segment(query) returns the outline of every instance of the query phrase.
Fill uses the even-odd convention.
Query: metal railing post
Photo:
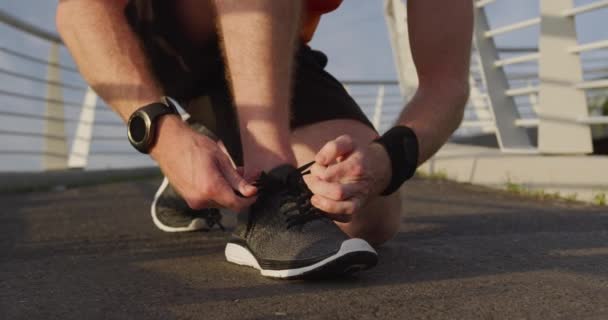
[[[389,32],[390,39],[395,63],[400,84],[401,93],[407,101],[412,98],[418,86],[418,82],[417,73],[414,65],[410,47],[407,22],[407,12],[404,3],[400,0],[385,0],[384,6],[385,18]]]
[[[47,99],[45,113],[46,118],[45,125],[44,151],[43,158],[43,168],[46,170],[58,170],[67,168],[67,144],[65,127],[64,116],[63,94],[60,86],[51,85],[47,85]],[[49,64],[47,67],[47,80],[51,83],[61,83],[59,63],[59,43],[51,43],[49,59]]]
[[[473,76],[469,77],[470,88],[470,92],[469,103],[475,115],[476,119],[480,124],[489,123],[495,123],[492,115],[487,105],[487,99],[485,95],[481,93],[478,87],[476,82],[473,78]],[[495,125],[480,125],[478,128],[485,133],[490,132],[495,133],[496,131]]]
[[[89,87],[88,88],[84,100],[75,136],[68,161],[69,168],[76,169],[84,169],[88,163],[89,153],[92,140],[93,127],[94,123],[96,106],[98,98],[95,92]]]
[[[540,0],[541,26],[539,49],[541,56],[539,63],[539,77],[540,81],[538,114],[539,118],[538,139],[539,151],[543,153],[564,154],[584,154],[593,152],[591,130],[589,124],[577,123],[577,119],[588,116],[587,99],[584,91],[575,87],[583,80],[581,62],[579,56],[568,51],[568,48],[577,46],[577,38],[574,17],[564,17],[563,12],[573,8],[573,0]]]
[[[495,62],[499,60],[499,54],[492,36],[488,35],[489,25],[484,6],[478,5],[476,7],[474,40],[479,54],[480,63],[482,70],[482,76],[485,84],[486,84],[489,103],[496,126],[496,135],[501,150],[506,151],[516,151],[531,152],[535,149],[531,142],[526,130],[517,126],[515,122],[519,117],[519,115],[514,98],[505,94],[509,87],[508,79],[504,71],[501,67],[495,66]]]
[[[385,89],[384,85],[380,85],[378,89],[378,92],[375,105],[374,108],[374,113],[372,122],[376,130],[380,131],[381,129],[380,127],[381,123],[383,104],[385,93]]]

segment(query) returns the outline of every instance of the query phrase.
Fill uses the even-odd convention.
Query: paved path
[[[149,217],[148,202],[159,181],[142,181],[49,192],[0,196],[0,319],[368,319],[608,319],[608,209],[533,201],[475,187],[440,181],[414,180],[403,190],[406,201],[401,232],[394,240],[379,249],[381,260],[376,268],[353,279],[309,282],[269,280],[259,277],[255,271],[227,264],[222,257],[227,234],[220,232],[168,234],[155,230]]]

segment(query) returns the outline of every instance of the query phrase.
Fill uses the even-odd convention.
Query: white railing
[[[475,8],[477,16],[474,48],[471,58],[471,97],[465,113],[465,119],[455,135],[495,134],[501,151],[551,154],[558,153],[586,154],[592,152],[592,135],[608,123],[608,116],[590,108],[590,101],[602,101],[608,94],[608,39],[579,44],[574,25],[575,19],[584,19],[585,14],[599,10],[608,15],[608,1],[601,0],[574,8],[572,0],[539,0],[541,16],[492,28],[486,10],[506,0],[477,0]],[[23,22],[0,10],[0,24],[11,27],[11,31],[46,44],[45,52],[19,50],[5,43],[0,43],[0,61],[9,61],[13,67],[0,64],[0,93],[3,103],[0,107],[0,170],[14,170],[119,167],[152,165],[151,160],[133,151],[126,140],[124,124],[94,93],[81,78],[72,61],[61,53],[62,43],[57,35]],[[381,133],[394,123],[405,102],[415,91],[417,81],[409,50],[405,8],[400,0],[385,0],[385,8],[400,81],[344,81],[345,86]],[[499,47],[496,37],[515,32],[522,32],[533,26],[540,28],[538,46],[526,48]],[[35,90],[23,90],[32,87],[40,88]]]
[[[23,22],[0,10],[0,23],[8,26],[22,37],[31,37],[41,41],[48,48],[44,58],[37,52],[24,52],[11,47],[5,43],[0,43],[0,61],[9,61],[13,68],[0,64],[0,95],[1,99],[0,110],[0,171],[83,169],[96,168],[150,166],[152,162],[132,149],[126,138],[126,129],[123,123],[97,96],[86,84],[69,58],[61,59],[60,51],[62,43],[57,35]],[[403,106],[403,98],[399,90],[399,81],[354,81],[344,81],[345,86],[377,128],[382,131],[392,125]],[[46,73],[46,77],[37,75],[33,72],[24,71],[24,66],[30,66],[40,72]],[[41,90],[22,90],[36,84]]]
[[[0,43],[0,59],[3,63],[0,67],[0,97],[2,97],[0,108],[0,171],[22,171],[146,166],[151,165],[151,161],[132,151],[125,138],[125,127],[121,120],[107,107],[85,83],[69,58],[61,58],[62,45],[61,40],[57,35],[22,21],[0,10],[0,24],[11,27],[4,31],[22,39],[30,38],[26,42],[35,42],[37,46],[45,48],[46,54],[35,50],[27,51],[6,42]]]
[[[509,5],[507,0],[476,0],[475,5],[476,17],[471,69],[471,100],[465,114],[465,120],[456,134],[473,135],[484,133],[495,133],[501,151],[550,154],[586,154],[592,152],[592,129],[600,129],[608,123],[608,116],[590,108],[590,101],[600,101],[608,96],[608,40],[600,40],[588,43],[579,43],[575,22],[580,19],[585,19],[585,14],[600,10],[604,17],[604,21],[608,21],[608,0],[598,0],[579,6],[574,6],[574,0],[538,0],[540,16],[493,27],[486,11],[497,5]],[[496,38],[505,35],[526,32],[531,26],[539,29],[538,46],[533,48],[499,48]],[[399,0],[385,0],[385,12],[391,34],[407,35],[407,25],[394,22],[407,20],[403,3]],[[406,68],[412,64],[410,56],[395,54],[399,68]],[[393,48],[409,47],[409,41],[392,37]],[[415,87],[417,82],[411,79],[406,86]],[[594,130],[600,134],[606,134],[606,130]],[[521,72],[522,68],[539,70]]]

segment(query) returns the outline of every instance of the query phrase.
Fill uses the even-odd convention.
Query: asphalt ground
[[[159,180],[120,183],[44,192],[0,195],[0,319],[608,319],[608,209],[579,204],[530,200],[482,188],[442,181],[415,179],[402,189],[404,201],[401,231],[394,240],[379,248],[380,262],[376,268],[352,278],[318,281],[287,281],[264,279],[254,270],[229,264],[224,260],[223,251],[228,234],[220,231],[168,234],[155,229],[149,216],[149,204]],[[228,225],[234,224],[234,216],[225,218]]]

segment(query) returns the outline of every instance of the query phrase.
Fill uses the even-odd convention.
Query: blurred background
[[[9,172],[75,168],[95,169],[152,166],[152,162],[132,149],[127,140],[125,127],[116,115],[101,100],[90,97],[86,103],[87,85],[83,81],[65,47],[57,45],[58,56],[54,59],[52,42],[24,31],[22,26],[33,26],[52,35],[57,33],[54,22],[55,0],[1,1],[0,39],[0,171]],[[471,81],[475,89],[463,125],[453,137],[454,142],[492,147],[504,152],[510,150],[544,153],[539,141],[538,101],[540,86],[538,51],[541,35],[541,1],[521,0],[477,1],[477,13],[483,15],[488,24],[483,36],[475,40],[485,48],[472,51]],[[329,57],[329,71],[342,81],[380,131],[389,127],[415,87],[415,80],[408,80],[400,72],[412,71],[407,55],[399,57],[392,49],[404,44],[390,36],[404,31],[396,20],[406,20],[399,1],[374,1],[346,0],[340,9],[325,16],[310,46],[325,52]],[[594,7],[578,15],[563,16],[564,20],[574,20],[576,43],[581,44],[598,44],[594,49],[574,54],[581,64],[580,72],[584,81],[594,82],[594,86],[584,88],[585,104],[577,106],[583,130],[590,130],[595,148],[551,151],[548,146],[545,153],[580,154],[603,153],[602,142],[605,137],[608,112],[607,91],[604,80],[608,79],[608,11],[605,0],[575,0],[572,8]],[[508,89],[521,90],[507,94],[512,102],[497,101],[503,93],[493,96],[488,88],[502,83],[500,77],[507,77]],[[517,120],[500,121],[504,110]],[[483,69],[484,61],[494,67]],[[512,31],[498,29],[513,26]],[[506,62],[497,67],[496,61]]]

